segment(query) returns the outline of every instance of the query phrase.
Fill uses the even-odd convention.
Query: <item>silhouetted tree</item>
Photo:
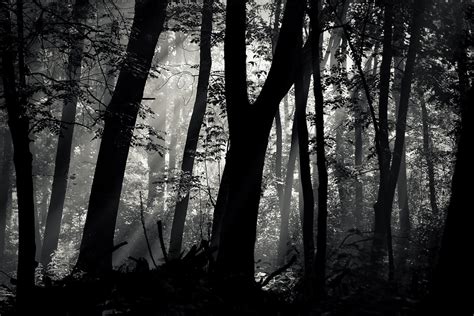
[[[77,268],[92,273],[101,273],[109,271],[112,267],[112,256],[115,226],[125,168],[134,128],[139,109],[158,38],[163,28],[167,1],[163,0],[157,1],[141,0],[135,2],[135,13],[125,59],[118,78],[115,90],[105,116],[105,125],[95,171],[84,230],[77,264]]]
[[[188,129],[181,168],[181,174],[179,186],[178,200],[175,209],[173,222],[171,232],[169,254],[169,259],[175,259],[180,256],[182,245],[182,240],[190,192],[190,180],[192,176],[194,167],[194,160],[199,138],[199,135],[206,110],[208,85],[212,63],[211,54],[211,43],[213,8],[213,0],[205,0],[203,3],[200,42],[200,59],[199,74],[196,98],[190,123]],[[183,187],[186,193],[184,197],[181,196]]]
[[[256,235],[256,226],[261,187],[263,168],[270,130],[281,99],[285,96],[293,81],[297,55],[301,41],[300,34],[304,9],[304,1],[292,1],[287,3],[275,55],[267,79],[256,101],[252,104],[248,100],[246,77],[246,47],[245,43],[246,21],[245,2],[235,0],[227,1],[226,30],[224,52],[225,56],[226,100],[231,145],[227,162],[230,166],[229,185],[225,213],[223,217],[217,261],[217,274],[224,280],[229,280],[225,284],[227,289],[234,291],[252,286],[254,282],[254,247]]]
[[[81,67],[83,56],[86,22],[90,9],[90,5],[88,0],[76,0],[72,12],[72,18],[75,38],[70,49],[66,73],[69,86],[64,101],[61,120],[61,131],[58,140],[50,202],[45,229],[43,245],[41,253],[41,262],[45,268],[51,260],[51,256],[57,248],[66,193],[68,180],[75,120],[81,71]]]
[[[0,1],[0,15],[1,41],[0,52],[2,60],[2,69],[3,89],[14,153],[13,158],[16,174],[16,185],[17,189],[19,234],[17,280],[17,307],[24,312],[28,303],[27,302],[31,297],[34,284],[35,256],[35,229],[32,166],[32,157],[29,146],[29,118],[26,114],[25,79],[23,24],[23,1],[17,1],[16,5],[18,37],[13,35],[10,14],[11,8],[8,1]],[[18,62],[18,78],[15,69],[15,62],[16,58]]]

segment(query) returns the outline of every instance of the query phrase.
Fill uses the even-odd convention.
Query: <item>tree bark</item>
[[[3,264],[4,260],[4,253],[6,245],[6,232],[9,209],[11,206],[11,197],[12,175],[11,171],[12,159],[12,148],[10,132],[6,128],[3,132],[3,148],[2,163],[0,171],[0,241],[0,268]]]
[[[309,145],[307,124],[306,117],[306,109],[311,79],[311,68],[304,65],[303,58],[300,58],[300,67],[299,72],[295,81],[295,118],[297,131],[299,155],[300,179],[303,197],[303,217],[302,226],[303,238],[304,260],[305,289],[306,299],[311,300],[313,295],[314,275],[313,259],[314,261],[314,238],[313,234],[314,216],[314,201],[312,184],[309,151]]]
[[[256,235],[256,226],[265,154],[272,123],[280,102],[288,91],[293,81],[297,53],[300,48],[301,38],[294,34],[299,34],[302,27],[304,8],[304,1],[295,1],[287,2],[277,46],[268,76],[260,94],[254,104],[250,104],[247,93],[246,72],[245,38],[246,24],[245,2],[235,0],[227,1],[226,32],[224,48],[226,77],[226,100],[231,144],[229,153],[231,164],[227,202],[225,213],[223,217],[219,251],[216,264],[216,271],[221,280],[230,281],[221,283],[231,293],[249,293],[248,289],[254,285],[254,247]]]
[[[320,52],[318,45],[321,29],[319,18],[320,10],[320,5],[319,1],[311,0],[311,15],[310,19],[311,31],[310,37],[312,41],[312,50],[313,85],[315,100],[315,113],[316,135],[316,149],[318,177],[318,197],[317,248],[314,261],[315,277],[315,289],[317,297],[320,298],[325,295],[326,263],[327,239],[327,198],[328,178],[325,151],[324,120],[324,108],[323,89],[321,81]]]
[[[76,111],[78,96],[80,89],[81,65],[83,56],[85,24],[89,11],[89,0],[76,0],[73,8],[72,17],[76,34],[69,55],[67,68],[66,72],[70,87],[65,97],[62,111],[60,135],[58,141],[50,202],[46,223],[43,245],[41,255],[41,262],[45,268],[51,260],[51,256],[57,248],[67,187],[72,146]]]
[[[108,107],[105,119],[104,133],[99,151],[86,220],[77,265],[78,269],[94,274],[101,274],[110,271],[112,267],[112,256],[115,226],[123,179],[130,145],[137,116],[158,38],[163,28],[167,3],[166,0],[155,1],[147,0],[140,0],[135,3],[135,14],[133,22],[125,60],[120,72],[112,99]]]
[[[25,311],[28,301],[31,297],[34,284],[35,256],[35,230],[32,167],[32,157],[29,146],[29,119],[26,114],[26,105],[24,92],[25,84],[24,52],[23,47],[23,8],[21,0],[17,2],[17,13],[18,45],[13,44],[15,37],[12,32],[9,3],[2,0],[0,4],[0,30],[1,37],[0,51],[2,59],[2,75],[4,90],[4,95],[13,146],[13,158],[16,174],[19,231],[17,280],[17,305],[20,311]],[[15,83],[15,55],[13,49],[17,46],[17,50],[19,74],[19,84]]]
[[[171,231],[169,254],[169,259],[178,259],[181,253],[182,241],[186,216],[190,194],[190,180],[193,174],[195,153],[196,151],[200,132],[206,110],[208,86],[212,63],[211,54],[211,41],[213,9],[213,0],[204,0],[202,11],[202,19],[200,41],[200,61],[199,74],[196,98],[188,130],[183,156],[179,186],[179,191]],[[183,188],[186,193],[184,197],[180,197]]]
[[[374,206],[374,238],[372,246],[372,260],[374,264],[378,265],[383,257],[383,253],[386,248],[387,230],[387,216],[386,211],[385,198],[388,194],[389,178],[389,174],[391,155],[388,133],[389,133],[388,124],[388,103],[391,72],[392,52],[392,37],[393,15],[393,4],[391,0],[385,0],[384,5],[383,47],[381,67],[380,67],[379,98],[379,132],[376,138],[376,143],[379,168],[379,186],[377,200]]]

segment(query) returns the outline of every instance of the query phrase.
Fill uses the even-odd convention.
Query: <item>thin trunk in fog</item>
[[[167,1],[163,0],[157,1],[145,0],[135,2],[135,14],[127,48],[127,53],[119,75],[113,96],[107,110],[102,141],[100,146],[83,234],[77,266],[80,269],[90,273],[101,273],[109,271],[112,267],[112,252],[114,244],[114,234],[118,208],[127,159],[134,128],[143,94],[158,38],[163,28]]]
[[[435,176],[432,148],[432,144],[430,132],[429,121],[429,117],[425,102],[424,95],[420,93],[419,97],[420,101],[422,118],[423,140],[423,151],[427,166],[428,179],[429,189],[430,203],[433,213],[438,214],[439,212],[436,195]]]
[[[313,78],[314,83],[313,88],[315,99],[315,113],[316,135],[316,153],[318,176],[318,206],[317,239],[316,255],[314,260],[315,278],[315,288],[316,294],[319,298],[325,294],[326,265],[327,233],[327,213],[328,209],[327,202],[328,177],[327,170],[325,150],[324,121],[324,109],[323,88],[321,80],[320,55],[318,44],[321,31],[321,27],[319,19],[320,9],[320,1],[311,0],[311,14],[310,19],[311,31],[310,35],[312,43],[312,56]]]
[[[80,89],[81,65],[83,56],[85,24],[89,11],[89,0],[76,0],[73,9],[72,16],[72,20],[74,24],[75,39],[70,50],[66,72],[68,82],[70,86],[68,92],[65,97],[62,111],[60,135],[59,135],[55,161],[55,166],[50,201],[46,223],[43,246],[41,254],[41,262],[45,268],[51,260],[51,257],[57,247],[60,233],[61,222],[66,194],[71,157],[71,153],[78,96]]]
[[[311,172],[309,152],[309,143],[306,116],[306,110],[311,78],[311,68],[304,64],[303,59],[300,58],[299,70],[295,82],[295,119],[296,123],[299,153],[300,180],[301,184],[303,199],[303,216],[302,225],[304,260],[304,269],[306,298],[312,298],[314,281],[314,270],[313,266],[314,252],[314,238],[313,234],[314,216],[314,201],[311,177]]]
[[[287,2],[277,46],[269,73],[260,94],[254,104],[249,103],[247,91],[246,60],[246,45],[245,41],[246,25],[245,2],[234,0],[227,2],[226,33],[224,46],[226,86],[226,102],[231,143],[229,154],[231,162],[227,200],[220,238],[220,245],[215,269],[220,278],[229,281],[222,285],[231,292],[240,293],[243,288],[247,289],[254,284],[254,247],[256,236],[256,228],[265,156],[272,124],[280,103],[293,82],[296,56],[301,40],[297,35],[302,26],[304,7],[303,1],[292,1]]]
[[[164,209],[164,190],[165,184],[160,182],[164,179],[165,163],[165,159],[164,154],[153,151],[147,152],[148,169],[148,186],[147,209],[154,209],[160,212]],[[151,124],[155,131],[166,128],[166,109],[167,111],[166,103],[164,103],[158,114],[158,116]],[[154,138],[153,141],[161,143],[161,140]]]
[[[178,99],[175,99],[174,103],[172,120],[170,123],[171,136],[170,138],[169,153],[168,172],[173,171],[176,167],[177,151],[178,135],[180,131],[179,125],[180,119],[181,110],[181,106]]]
[[[183,235],[186,216],[190,195],[190,183],[193,173],[195,156],[201,128],[206,111],[209,80],[212,63],[211,54],[211,42],[213,10],[213,4],[214,0],[204,0],[202,11],[202,17],[200,41],[200,59],[199,74],[197,90],[193,111],[189,125],[184,149],[177,202],[174,213],[170,239],[169,256],[170,259],[178,259],[181,253]],[[180,196],[184,187],[185,197]]]
[[[12,33],[9,2],[2,0],[0,4],[0,14],[1,42],[0,50],[2,61],[2,74],[4,95],[14,152],[13,158],[16,174],[16,183],[17,189],[19,234],[18,251],[17,286],[17,305],[20,311],[25,309],[31,296],[34,283],[35,257],[35,229],[32,166],[32,156],[29,146],[29,119],[26,113],[26,97],[23,92],[26,86],[23,39],[23,1],[17,1],[17,22],[18,38]],[[16,84],[15,63],[15,53],[18,58],[19,82]],[[17,46],[13,40],[18,39]]]
[[[291,135],[291,140],[285,179],[283,196],[280,202],[280,224],[278,248],[277,259],[277,265],[281,266],[285,264],[288,256],[288,248],[290,240],[289,231],[289,221],[291,206],[291,202],[294,178],[294,171],[296,163],[296,159],[298,150],[298,134],[296,124],[296,119],[293,123]]]
[[[362,167],[363,157],[363,115],[362,117],[363,110],[362,105],[360,100],[356,100],[354,108],[354,165],[356,170],[360,171]],[[361,227],[362,222],[363,202],[363,182],[361,178],[361,174],[359,174],[355,182],[355,204],[354,211],[355,227],[359,230]],[[354,97],[357,98],[359,94],[357,90]]]
[[[1,158],[2,163],[0,171],[0,240],[0,267],[2,267],[4,260],[4,253],[6,245],[6,232],[9,209],[11,206],[11,200],[12,172],[12,148],[10,132],[6,129],[2,132],[3,141],[2,148],[3,154]]]

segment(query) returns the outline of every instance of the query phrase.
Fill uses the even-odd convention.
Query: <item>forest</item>
[[[470,315],[474,315],[474,207],[471,201],[474,162],[468,152],[474,134],[473,45],[474,2],[463,0],[0,0],[0,315]]]

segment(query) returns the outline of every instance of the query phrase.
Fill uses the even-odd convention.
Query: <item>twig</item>
[[[157,224],[159,240],[161,248],[165,262],[168,262],[168,258],[166,248],[164,243],[163,234],[162,221],[158,219]]]
[[[146,242],[149,254],[153,264],[156,267],[154,268],[158,268],[158,267],[154,259],[153,255],[149,241],[146,228],[144,217],[144,210],[141,191],[139,192],[140,202],[140,213],[141,221],[143,229]]]

